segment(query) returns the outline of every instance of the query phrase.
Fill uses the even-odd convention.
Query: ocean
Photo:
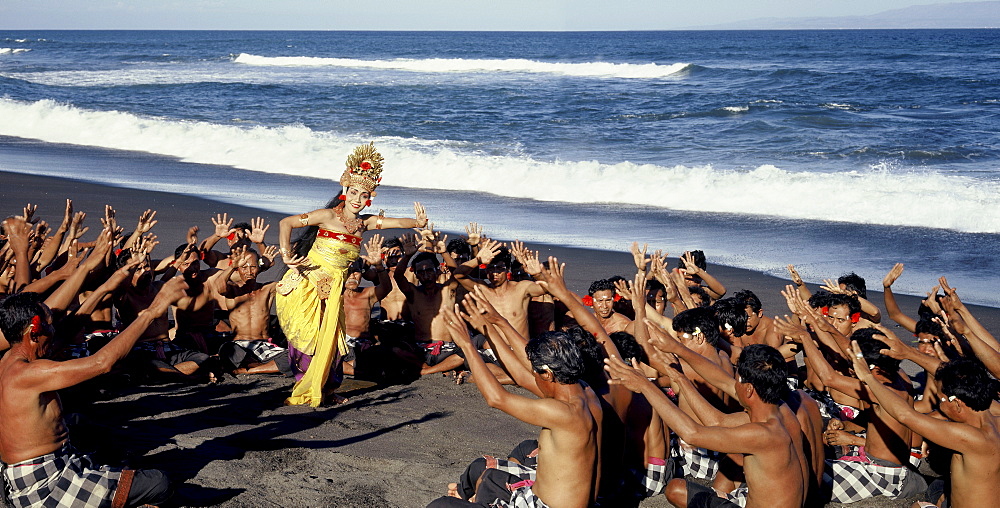
[[[387,163],[376,205],[391,215],[412,214],[411,201],[422,200],[437,228],[459,231],[467,221],[478,221],[495,237],[622,251],[634,240],[675,254],[703,248],[711,262],[783,276],[791,262],[810,283],[856,271],[874,288],[896,261],[907,265],[896,291],[923,295],[944,273],[968,303],[1000,304],[1000,30],[839,30],[833,31],[489,32],[36,31],[0,31],[0,170],[25,171],[130,187],[190,194],[292,214],[320,207],[334,194],[347,155],[356,144],[375,140]],[[177,171],[144,171],[139,167],[73,164],[92,148],[161,154],[192,163]],[[57,152],[67,164],[31,164],[32,157]]]

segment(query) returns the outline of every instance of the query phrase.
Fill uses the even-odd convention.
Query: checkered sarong
[[[694,447],[686,443],[682,439],[678,438],[675,443],[672,443],[671,456],[675,457],[680,463],[683,476],[688,476],[701,479],[709,480],[713,480],[718,470],[718,464],[721,454],[715,451]]]
[[[249,354],[255,357],[258,362],[266,362],[282,354],[287,354],[287,349],[275,345],[266,340],[235,340],[234,343],[245,350]]]
[[[673,461],[664,461],[662,458],[648,457],[648,465],[644,470],[634,469],[631,471],[639,491],[637,494],[644,498],[657,496],[663,492],[667,484],[673,477]]]
[[[806,389],[806,393],[815,400],[818,404],[821,415],[824,420],[835,418],[842,420],[853,421],[860,413],[860,409],[836,402],[828,392]]]
[[[858,457],[847,457],[837,460],[827,460],[823,478],[824,487],[831,490],[832,495],[831,500],[838,503],[850,503],[877,496],[896,497],[901,491],[908,472],[906,467],[881,464],[875,462],[887,462],[869,458],[863,452]]]
[[[547,508],[546,504],[533,494],[532,487],[535,482],[536,472],[534,468],[510,461],[501,459],[497,459],[491,456],[485,456],[487,469],[495,469],[520,478],[522,480],[513,484],[508,484],[508,489],[512,491],[509,501],[500,501],[492,506],[506,508]]]
[[[726,494],[726,499],[731,502],[741,507],[745,507],[746,505],[748,494],[748,486],[742,486]]]
[[[9,502],[16,508],[23,508],[43,506],[47,508],[68,508],[85,507],[106,508],[111,507],[122,471],[108,466],[96,466],[89,456],[79,453],[67,442],[59,451],[10,465],[2,465],[3,475],[8,491]]]

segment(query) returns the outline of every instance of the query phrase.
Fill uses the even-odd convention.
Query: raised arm
[[[381,213],[377,215],[368,215],[364,220],[366,228],[370,230],[383,229],[404,229],[423,228],[427,226],[428,221],[425,209],[419,202],[415,202],[414,205],[415,218],[400,218],[384,217]]]
[[[31,231],[31,225],[26,222],[23,217],[9,217],[3,222],[4,230],[8,237],[8,243],[14,254],[15,267],[14,284],[14,292],[19,292],[26,286],[32,282],[33,276],[30,267],[30,261],[28,251],[28,238]]]
[[[903,263],[896,263],[883,279],[883,292],[884,304],[889,318],[911,333],[915,332],[916,321],[902,312],[897,303],[892,289],[892,285],[899,277],[902,273],[904,269]]]
[[[184,295],[187,285],[181,277],[177,277],[164,284],[149,307],[139,313],[137,317],[130,325],[96,353],[88,357],[64,361],[35,360],[25,374],[16,380],[25,391],[48,392],[70,387],[109,371],[115,363],[127,355],[152,321],[165,313],[169,305]]]
[[[942,420],[920,413],[913,408],[908,401],[890,390],[874,377],[864,359],[860,348],[855,340],[852,344],[853,349],[852,360],[855,372],[874,400],[897,421],[926,439],[945,447],[962,453],[984,446],[982,435],[970,425]],[[947,402],[946,397],[941,403]]]
[[[724,285],[706,271],[697,266],[694,260],[694,255],[687,251],[681,258],[685,271],[690,274],[700,277],[705,284],[707,291],[712,298],[717,299],[721,298],[725,295],[727,291]]]
[[[501,410],[526,423],[549,428],[558,428],[570,424],[573,417],[564,404],[553,399],[531,399],[506,391],[485,364],[472,342],[465,323],[458,315],[458,305],[453,309],[441,309],[453,340],[463,351],[478,388],[489,406]]]
[[[500,315],[484,296],[481,288],[477,287],[476,291],[468,293],[462,303],[467,314],[462,315],[468,322],[473,323],[472,316],[477,314],[484,319],[490,332],[486,334],[488,340],[502,365],[514,381],[537,396],[543,397],[531,372],[531,364],[526,355],[525,348],[527,341],[504,317]]]
[[[669,333],[654,326],[650,326],[650,344],[656,349],[665,353],[673,354],[684,361],[708,383],[734,399],[736,396],[736,380],[718,365],[682,344]],[[665,370],[653,365],[660,373],[667,374]]]
[[[966,324],[982,341],[995,350],[1000,351],[1000,344],[992,334],[984,327],[979,322],[968,309],[960,299],[955,288],[950,287],[945,277],[943,275],[939,280],[940,284],[946,295],[945,301],[950,305],[952,310],[959,315]]]

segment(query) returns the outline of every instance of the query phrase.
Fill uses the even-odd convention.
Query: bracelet
[[[289,255],[288,254],[288,249],[284,248],[280,248],[279,251],[283,256]]]
[[[375,230],[376,229],[377,230],[382,228],[384,218],[385,214],[385,210],[384,209],[380,209],[377,217]]]
[[[304,213],[299,216],[299,220],[302,225],[304,226],[308,226],[309,216],[307,213]]]

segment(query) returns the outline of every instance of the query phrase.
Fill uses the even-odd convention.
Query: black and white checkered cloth
[[[877,496],[897,497],[902,488],[909,470],[905,467],[899,466],[895,467],[877,464],[867,457],[862,456],[855,460],[827,460],[823,478],[824,486],[832,492],[831,501],[839,503],[850,503]]]
[[[745,507],[746,505],[748,494],[748,487],[742,486],[726,494],[726,499],[735,504],[741,507]]]
[[[715,451],[694,447],[688,444],[678,437],[675,443],[672,443],[671,456],[676,458],[679,461],[683,476],[688,476],[701,479],[709,480],[713,480],[718,470],[718,464],[721,454]]]
[[[255,357],[258,362],[266,362],[282,354],[287,354],[287,349],[275,345],[265,340],[236,340],[234,343],[245,350],[251,355]]]
[[[653,497],[661,494],[664,490],[667,483],[674,477],[674,463],[672,459],[665,460],[650,456],[648,466],[643,470],[636,469],[632,471],[635,480],[641,485],[640,489],[643,498]]]
[[[15,464],[2,466],[4,480],[8,489],[8,499],[12,506],[18,508],[38,507],[43,506],[47,508],[70,508],[85,507],[104,508],[111,507],[121,474],[121,469],[95,465],[89,456],[79,453],[67,442],[59,451]]]
[[[508,487],[511,491],[511,497],[507,502],[501,501],[491,505],[500,508],[547,508],[546,504],[539,499],[532,491],[532,486],[536,478],[536,469],[531,467],[507,460],[497,459],[491,456],[485,456],[487,468],[501,471],[520,478],[522,480],[514,484],[509,484]]]

